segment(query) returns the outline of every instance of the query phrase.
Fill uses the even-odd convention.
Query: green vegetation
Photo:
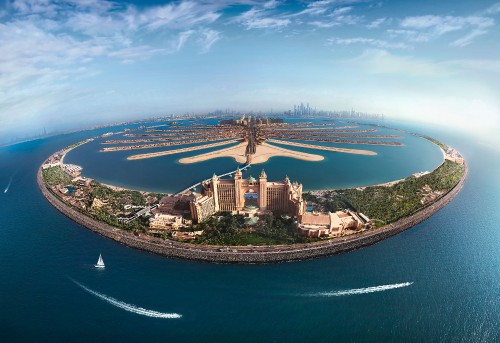
[[[75,148],[83,144],[87,143],[87,140],[83,140],[85,141],[81,141],[73,144],[65,148],[65,150],[67,150]]]
[[[437,145],[442,148],[445,152],[447,151],[449,147],[445,144],[441,142],[440,141],[435,139],[428,136],[419,136]]]
[[[65,172],[64,172],[60,166],[55,166],[43,170],[42,172],[43,178],[45,182],[51,185],[57,184],[66,185],[71,183],[72,178]]]
[[[132,190],[124,190],[116,191],[104,186],[97,184],[97,186],[90,194],[90,206],[92,203],[93,199],[97,198],[107,204],[102,208],[92,210],[91,215],[97,220],[135,233],[142,232],[147,232],[149,225],[149,218],[142,216],[135,219],[126,224],[118,219],[118,213],[125,210],[124,205],[141,206],[146,206],[147,204],[146,198],[151,197],[157,200],[163,195],[159,194],[142,194],[141,192]]]
[[[436,196],[445,194],[453,188],[460,180],[464,172],[464,165],[447,160],[432,173],[416,178],[410,177],[401,182],[390,187],[378,186],[372,186],[364,188],[338,190],[327,192],[325,198],[319,198],[308,193],[304,197],[307,201],[312,202],[329,211],[335,211],[347,208],[363,213],[374,220],[377,225],[385,224],[393,222],[399,219],[413,214],[429,204],[422,204],[421,200],[427,195],[437,191]]]
[[[45,182],[51,186],[48,190],[61,199],[61,195],[56,189],[70,184],[81,192],[78,196],[72,195],[73,199],[69,201],[63,200],[76,210],[97,220],[122,229],[136,233],[143,232],[147,232],[149,225],[149,218],[146,216],[142,216],[127,223],[119,220],[118,217],[125,216],[131,212],[139,210],[136,208],[125,210],[125,205],[130,205],[139,207],[143,207],[149,204],[155,203],[164,195],[159,193],[142,193],[138,191],[130,190],[126,190],[116,191],[102,185],[96,181],[92,181],[89,187],[81,187],[71,182],[72,178],[59,166],[55,166],[42,170],[42,175]],[[97,198],[104,204],[101,208],[92,208],[93,201]]]
[[[134,206],[145,206],[146,202],[145,197],[139,191],[127,190],[116,191],[104,186],[98,185],[100,186],[92,191],[92,200],[95,198],[108,202],[114,210],[122,210],[124,209],[123,205],[128,204]]]
[[[201,244],[224,245],[259,245],[288,244],[305,242],[307,240],[298,234],[294,221],[290,218],[285,218],[268,215],[259,216],[259,221],[251,227],[245,224],[245,218],[241,215],[233,215],[229,212],[221,212],[192,228],[192,230],[204,230],[203,234],[194,241],[194,243]]]

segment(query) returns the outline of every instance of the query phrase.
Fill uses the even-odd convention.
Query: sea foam
[[[385,291],[393,289],[401,288],[409,286],[413,284],[413,282],[406,282],[402,283],[376,286],[364,288],[360,288],[344,290],[325,292],[319,292],[315,293],[307,294],[307,296],[322,297],[332,297],[341,296],[354,295]]]
[[[173,313],[164,313],[146,309],[136,306],[132,304],[128,304],[116,299],[92,290],[84,285],[70,278],[70,280],[87,292],[109,303],[110,304],[129,312],[145,316],[157,318],[174,319],[181,318],[182,316],[181,314]]]
[[[11,185],[13,178],[14,177],[11,177],[7,186],[4,190],[4,194],[7,193]]]

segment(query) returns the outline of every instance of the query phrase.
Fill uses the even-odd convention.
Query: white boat
[[[104,268],[105,266],[105,265],[102,258],[102,257],[100,253],[99,258],[96,265],[94,266],[97,268]]]

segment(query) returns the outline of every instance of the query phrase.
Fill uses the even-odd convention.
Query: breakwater
[[[37,174],[37,183],[42,193],[55,208],[76,222],[101,235],[133,248],[139,249],[165,256],[217,263],[273,263],[308,259],[337,254],[368,246],[402,232],[425,220],[444,207],[458,194],[465,184],[468,174],[468,166],[464,161],[464,172],[461,179],[451,190],[436,201],[413,215],[401,219],[383,227],[366,231],[346,237],[341,237],[319,242],[302,244],[263,246],[224,246],[200,245],[178,242],[156,238],[143,234],[138,236],[123,230],[95,220],[79,212],[62,201],[47,188],[40,168]]]

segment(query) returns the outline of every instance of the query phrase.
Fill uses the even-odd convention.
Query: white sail
[[[102,258],[101,254],[100,253],[99,258],[97,264],[94,266],[97,268],[104,268],[105,266],[105,265]]]

